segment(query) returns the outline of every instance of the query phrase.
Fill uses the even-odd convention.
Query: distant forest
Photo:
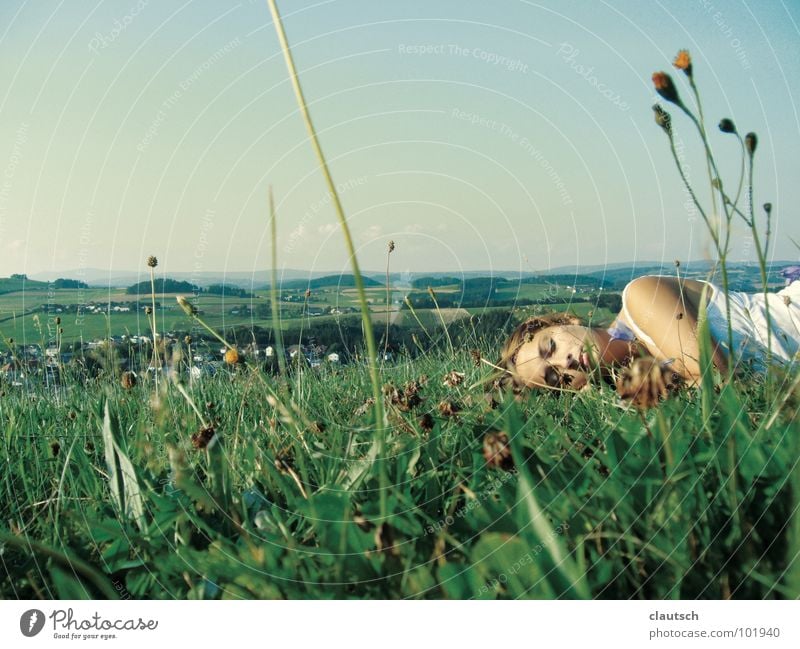
[[[212,284],[205,288],[202,288],[186,281],[176,280],[168,278],[160,278],[155,280],[155,289],[157,294],[183,293],[188,294],[197,294],[216,295],[228,297],[245,298],[250,298],[254,297],[252,293],[244,289],[238,287],[221,284]],[[152,289],[150,281],[143,281],[128,287],[126,293],[132,295],[150,294]]]

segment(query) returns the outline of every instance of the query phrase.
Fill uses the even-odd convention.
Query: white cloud
[[[378,238],[381,234],[382,228],[378,225],[371,225],[361,232],[360,238],[366,241],[372,240]]]

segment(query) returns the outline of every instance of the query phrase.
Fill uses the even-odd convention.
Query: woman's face
[[[558,387],[570,390],[579,390],[588,384],[588,373],[590,369],[589,357],[585,350],[590,347],[597,347],[591,328],[577,325],[555,325],[538,330],[529,342],[524,343],[517,352],[515,363],[517,376],[529,387]]]

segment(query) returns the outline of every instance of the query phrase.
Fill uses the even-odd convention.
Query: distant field
[[[47,341],[55,336],[55,317],[60,317],[64,344],[78,340],[87,341],[112,335],[149,334],[150,326],[143,309],[150,300],[148,295],[130,295],[122,288],[88,288],[20,291],[0,294],[0,335],[22,342]],[[188,296],[202,312],[204,320],[213,328],[224,329],[245,326],[272,327],[269,291],[256,291],[253,298],[206,295],[196,297]],[[281,300],[282,329],[298,328],[302,322],[299,314],[329,307],[359,310],[358,296],[355,288],[315,288],[306,300],[304,290],[283,291],[283,298],[290,297],[291,301]],[[572,293],[564,287],[554,290],[553,285],[539,284],[525,284],[498,290],[494,297],[499,300],[564,298],[563,304],[518,306],[519,318],[538,312],[569,309],[584,317],[589,311],[594,310],[593,323],[604,324],[614,316],[605,309],[593,309],[591,303],[571,303]],[[193,323],[176,304],[175,294],[158,295],[157,319],[159,331],[192,331]],[[433,309],[416,309],[416,315],[426,328],[441,326],[441,318],[448,324],[462,318],[489,313],[497,309],[508,310],[509,306],[495,307],[489,301],[485,307],[455,308],[442,308],[441,316]],[[402,327],[417,327],[418,323],[409,310],[401,309],[405,295],[427,294],[427,289],[393,289],[391,293],[390,323]],[[386,323],[386,290],[382,286],[365,289],[375,323]],[[127,304],[131,312],[89,313],[87,304],[104,305]],[[306,315],[304,326],[340,320],[340,315]],[[453,294],[460,290],[457,285],[436,287],[436,295]],[[41,309],[44,305],[50,306],[46,312]],[[76,304],[81,307],[80,313],[76,312]]]

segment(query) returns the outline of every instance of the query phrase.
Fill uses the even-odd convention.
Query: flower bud
[[[748,153],[751,157],[753,156],[757,147],[758,140],[756,134],[750,131],[745,137],[745,146]]]
[[[721,132],[726,133],[736,133],[736,128],[733,122],[728,118],[723,118],[719,123],[718,127]]]
[[[653,83],[658,94],[666,100],[676,104],[677,105],[682,105],[678,92],[670,76],[664,72],[657,72],[652,75]]]
[[[672,133],[671,128],[671,116],[659,105],[657,104],[653,106],[655,121],[670,137]]]
[[[183,311],[190,317],[196,314],[197,312],[196,308],[187,300],[182,296],[176,296],[176,300]]]

